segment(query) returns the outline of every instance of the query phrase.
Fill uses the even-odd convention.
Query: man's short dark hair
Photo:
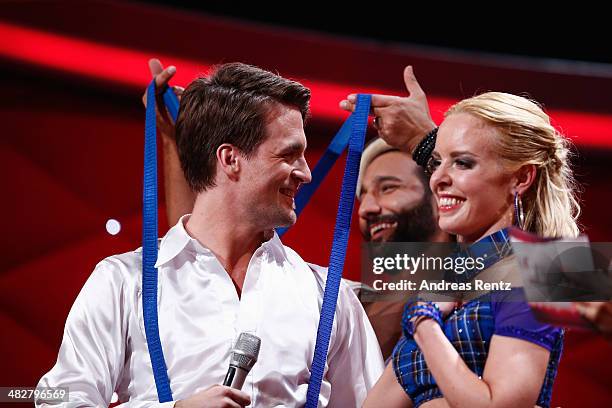
[[[264,140],[267,115],[279,104],[290,106],[300,110],[304,122],[309,114],[310,90],[299,83],[262,69],[242,63],[230,63],[217,66],[209,76],[196,78],[186,89],[181,100],[176,127],[176,140],[181,164],[186,180],[193,191],[199,192],[215,186],[216,150],[221,144],[228,143],[234,145],[248,158]]]

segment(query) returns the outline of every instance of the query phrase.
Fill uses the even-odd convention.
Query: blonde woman
[[[537,104],[525,98],[505,93],[491,92],[461,101],[449,109],[442,124],[419,143],[429,116],[425,97],[409,66],[405,73],[406,83],[411,94],[410,98],[376,96],[372,101],[378,132],[388,143],[411,152],[417,163],[426,165],[431,174],[430,186],[438,205],[440,229],[456,235],[458,242],[478,243],[488,256],[487,267],[492,269],[512,255],[506,230],[511,224],[544,236],[576,236],[579,231],[576,223],[579,207],[574,195],[572,173],[567,163],[568,143],[551,125],[549,118]],[[518,407],[549,406],[555,377],[562,350],[563,331],[541,323],[533,317],[520,288],[507,292],[492,292],[462,304],[422,302],[406,304],[403,322],[404,335],[394,349],[391,361],[364,403],[364,407]],[[340,106],[350,110],[352,96]]]

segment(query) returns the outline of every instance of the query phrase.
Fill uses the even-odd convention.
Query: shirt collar
[[[188,234],[185,228],[184,224],[191,214],[186,214],[181,217],[175,226],[170,229],[163,238],[161,242],[155,267],[157,268],[168,262],[181,253],[188,243],[192,240],[197,241]]]
[[[186,214],[181,217],[175,226],[170,229],[161,241],[159,249],[157,261],[155,267],[157,268],[170,261],[184,250],[189,243],[199,252],[212,254],[212,251],[205,247],[194,238],[190,236],[184,226],[191,214]],[[274,253],[280,252],[281,256],[285,258],[287,255],[285,251],[284,246],[275,230],[272,238],[262,243],[261,247],[269,250]]]

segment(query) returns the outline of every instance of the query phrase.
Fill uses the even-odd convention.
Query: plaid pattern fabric
[[[489,302],[472,301],[448,316],[444,323],[444,331],[446,336],[451,342],[469,368],[480,377],[482,375],[488,352],[489,344],[494,328],[494,319]],[[393,366],[399,382],[411,398],[416,407],[431,399],[443,397],[432,375],[428,368],[423,355],[413,338],[404,337],[397,344],[392,355]]]
[[[471,371],[482,377],[488,353],[490,342],[495,330],[494,317],[490,302],[480,299],[468,303],[447,317],[444,323],[444,332]],[[432,399],[443,397],[414,339],[403,336],[395,347],[392,356],[393,367],[399,383],[411,398],[415,408]],[[553,345],[548,364],[544,381],[536,405],[545,408],[549,407],[552,394],[552,389],[562,351],[563,333],[559,330]],[[511,337],[525,338],[525,333],[508,333]]]
[[[491,293],[465,304],[447,317],[443,323],[443,331],[472,372],[479,376],[483,374],[491,339],[496,330],[494,309],[491,302]],[[443,396],[427,366],[423,355],[414,339],[404,335],[395,347],[392,356],[392,364],[399,383],[411,398],[415,408],[427,401]],[[461,256],[481,256],[486,259],[485,264],[487,268],[511,253],[511,249],[506,230],[502,230],[461,251]],[[562,350],[563,332],[558,329],[551,329],[549,332],[551,352],[545,378],[536,404],[544,408],[549,407],[554,382]],[[498,328],[497,333],[528,340],[531,332],[515,327]]]
[[[474,259],[479,258],[483,259],[484,268],[482,270],[476,269],[467,270],[464,274],[458,274],[451,271],[445,278],[446,279],[457,282],[466,282],[472,280],[476,275],[494,264],[498,261],[512,254],[512,248],[507,228],[494,233],[483,238],[477,242],[465,247],[458,244],[458,248],[454,255],[457,258],[470,258]]]

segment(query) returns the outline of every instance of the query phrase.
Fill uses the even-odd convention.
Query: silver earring
[[[524,228],[524,214],[522,202],[520,195],[516,192],[515,191],[514,199],[515,221],[515,225],[517,225],[522,231]]]

